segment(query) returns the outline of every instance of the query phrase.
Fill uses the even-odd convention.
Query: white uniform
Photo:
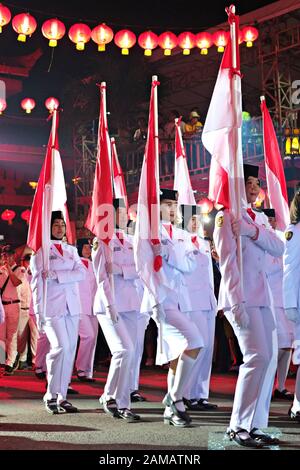
[[[5,312],[3,307],[1,297],[0,300],[0,364],[4,364],[5,362]]]
[[[224,311],[227,318],[231,324],[238,339],[244,362],[240,367],[236,388],[230,426],[235,431],[241,428],[249,432],[254,428],[262,428],[267,427],[272,388],[277,365],[277,356],[278,350],[276,326],[270,306],[271,301],[269,293],[265,267],[266,252],[274,256],[281,256],[283,252],[283,243],[272,231],[260,225],[257,241],[242,235],[243,287],[241,285],[236,253],[236,241],[232,232],[230,216],[228,210],[217,213],[214,235],[215,246],[220,258],[220,268],[222,276],[219,295],[218,309]],[[237,328],[231,308],[244,302],[249,318],[249,328]],[[255,224],[245,210],[242,215],[243,219],[249,223]]]
[[[91,261],[81,257],[86,274],[86,276],[84,280],[78,283],[81,306],[81,310],[79,326],[79,331],[80,343],[77,355],[76,364],[77,374],[92,378],[93,376],[93,370],[96,345],[98,332],[98,321],[96,316],[93,312],[93,303],[97,287],[96,280]]]
[[[4,334],[6,350],[6,359],[5,364],[12,367],[17,357],[17,350],[18,328],[20,316],[20,301],[17,288],[13,284],[11,280],[9,279],[2,294],[2,302],[5,313]],[[21,280],[22,277],[25,271],[23,267],[19,267],[15,264],[11,266],[11,268],[15,276]],[[3,266],[0,271],[0,288],[2,289],[8,277],[8,273]]]
[[[190,399],[208,399],[209,395],[209,387],[213,354],[215,327],[215,318],[217,310],[217,303],[214,292],[213,269],[209,242],[199,237],[189,234],[193,242],[193,247],[195,251],[197,267],[193,272],[184,274],[184,282],[189,293],[190,303],[189,310],[186,311],[187,315],[197,326],[203,339],[204,345],[196,361],[191,379],[186,389],[185,398]]]
[[[32,274],[31,285],[32,289],[33,303],[35,314],[44,316],[46,323],[44,329],[50,344],[50,350],[46,357],[48,388],[43,400],[49,400],[57,397],[59,403],[66,399],[67,390],[71,377],[77,344],[79,320],[81,308],[77,283],[85,278],[85,269],[75,248],[65,243],[57,241],[51,243],[49,260],[49,270],[57,274],[57,279],[47,279],[47,290],[46,311],[44,312],[43,296],[44,294],[42,274],[43,266],[42,252],[40,249],[31,259],[30,265]],[[63,255],[56,249],[55,244],[62,245]]]

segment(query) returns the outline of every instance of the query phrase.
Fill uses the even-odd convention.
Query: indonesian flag
[[[50,246],[51,217],[52,211],[62,211],[66,224],[66,232],[67,238],[70,243],[74,242],[71,229],[67,207],[67,197],[63,169],[59,151],[57,131],[58,127],[58,114],[55,110],[52,119],[52,128],[48,142],[45,160],[40,175],[32,206],[27,239],[27,244],[35,253],[42,247],[44,256],[44,264],[47,263]]]
[[[96,165],[93,191],[92,198],[92,202],[85,226],[100,240],[108,245],[113,236],[114,228],[113,206],[112,205],[113,198],[112,185],[111,168],[110,164],[111,160],[111,147],[107,124],[106,107],[106,84],[102,81],[100,88],[100,110],[98,134],[97,160]]]
[[[160,242],[159,230],[160,222],[160,210],[158,156],[157,147],[158,149],[157,115],[155,112],[155,95],[159,82],[153,79],[152,84],[149,115],[147,139],[144,158],[140,180],[138,197],[136,227],[134,238],[134,254],[137,272],[139,276],[154,297],[157,303],[163,302],[165,296],[163,286],[165,281],[162,265],[162,260],[160,256],[154,257],[151,245],[158,245]]]
[[[237,216],[239,212],[238,208],[242,206],[246,208],[246,201],[245,188],[243,174],[243,164],[241,138],[242,112],[241,93],[240,61],[239,56],[238,38],[239,24],[238,17],[229,11],[229,24],[235,23],[235,43],[236,61],[235,68],[232,62],[232,42],[230,38],[223,57],[207,115],[202,135],[202,141],[205,147],[210,153],[212,157],[211,161],[209,179],[209,198],[216,203],[231,209],[232,213]],[[235,196],[239,192],[240,196],[240,200]]]
[[[128,203],[127,192],[124,177],[124,175],[121,167],[119,161],[116,148],[115,138],[111,138],[111,150],[112,156],[113,178],[113,182],[115,198],[123,198],[125,201],[127,209],[128,209]]]
[[[288,199],[286,183],[284,172],[283,165],[278,143],[272,121],[266,105],[265,98],[261,96],[261,107],[263,122],[263,131],[264,147],[265,161],[266,175],[268,190],[268,194],[270,202],[270,207],[275,208],[278,229],[284,231],[290,222]]]
[[[178,191],[178,205],[186,204],[187,205],[195,205],[196,203],[193,190],[192,189],[184,146],[183,144],[181,128],[180,127],[181,117],[175,120],[175,165],[174,184],[173,189]]]

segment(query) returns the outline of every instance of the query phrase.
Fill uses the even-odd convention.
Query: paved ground
[[[62,450],[114,450],[129,450],[133,449],[146,450],[205,450],[244,450],[223,436],[229,420],[236,377],[232,375],[213,374],[211,400],[219,405],[217,412],[206,412],[190,413],[193,419],[192,428],[180,429],[163,424],[162,418],[163,406],[161,402],[166,385],[166,371],[159,369],[143,370],[141,378],[141,391],[149,401],[133,407],[142,417],[142,422],[129,424],[123,421],[110,418],[101,411],[98,399],[103,389],[107,370],[104,369],[96,373],[97,384],[81,384],[74,378],[73,385],[81,394],[68,398],[80,409],[80,413],[72,415],[50,415],[44,410],[42,399],[45,383],[34,378],[33,372],[17,372],[13,377],[0,377],[0,450],[47,450],[51,449]],[[287,415],[289,403],[284,401],[272,402],[270,422],[271,431],[283,442],[275,450],[300,449],[300,425],[290,421]],[[288,379],[288,388],[293,391],[294,387],[294,379]]]

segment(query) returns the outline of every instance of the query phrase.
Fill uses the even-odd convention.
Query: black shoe
[[[3,375],[6,376],[12,376],[14,373],[14,368],[12,366],[6,365],[5,364],[4,373]]]
[[[90,378],[86,376],[82,375],[78,375],[77,373],[77,377],[79,381],[89,383],[94,383],[96,380],[94,378]]]
[[[76,395],[80,393],[79,392],[71,387],[68,387],[67,391],[67,395],[68,394]]]
[[[300,423],[300,411],[297,411],[295,414],[292,410],[292,407],[291,407],[288,412],[288,414],[291,419]]]
[[[251,437],[259,442],[261,441],[263,444],[270,445],[278,445],[280,441],[279,440],[278,438],[275,438],[268,434],[262,432],[257,429],[259,428],[253,428],[250,432],[249,434]]]
[[[294,396],[292,393],[285,389],[281,391],[280,391],[277,389],[274,390],[273,399],[282,399],[284,400],[293,401],[294,397]]]
[[[28,369],[28,365],[26,361],[19,361],[18,368],[18,370],[26,370]]]
[[[187,422],[185,423],[191,423],[192,420],[191,419],[189,415],[184,411],[184,412],[177,409],[176,404],[176,403],[183,402],[183,399],[178,399],[180,400],[173,401],[169,393],[164,397],[163,402],[163,404],[166,406],[170,407],[172,414],[185,421]]]
[[[58,412],[61,413],[76,413],[79,411],[77,407],[73,406],[71,403],[66,400],[62,401],[64,402],[59,403],[58,408]]]
[[[236,443],[242,446],[252,448],[263,448],[264,444],[262,442],[252,438],[249,433],[245,430],[241,429],[237,431],[230,430],[226,432],[229,437],[230,441],[234,440]],[[250,437],[245,437],[245,438],[240,436],[241,433],[245,433]]]
[[[54,414],[58,414],[59,412],[58,405],[57,407],[57,402],[56,397],[55,399],[51,399],[46,401],[45,404],[45,408],[47,412],[53,415]]]
[[[131,400],[131,402],[143,402],[147,401],[145,397],[143,397],[138,391],[134,391],[130,394]]]
[[[133,422],[138,421],[141,419],[140,416],[134,413],[130,410],[126,408],[121,408],[123,409],[117,409],[117,417],[120,418],[121,418],[128,422]]]
[[[191,425],[191,421],[186,421],[186,420],[179,417],[173,413],[171,413],[171,416],[168,412],[167,414],[167,407],[164,413],[164,424],[172,425],[176,427],[190,427]]]
[[[102,404],[104,412],[110,416],[114,418],[118,418],[118,411],[116,401],[113,399],[106,400],[104,397],[100,397],[99,402],[100,400],[100,404]]]
[[[199,399],[198,402],[199,407],[203,410],[209,411],[212,410],[216,410],[218,407],[218,405],[210,403],[210,402],[205,399]]]
[[[41,370],[42,371],[38,372],[36,371],[41,369],[36,369],[35,372],[36,379],[37,378],[40,380],[45,380],[46,378],[46,372]]]

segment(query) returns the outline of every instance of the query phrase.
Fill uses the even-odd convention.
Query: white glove
[[[43,333],[45,332],[44,329],[46,322],[44,316],[40,314],[37,314],[36,316],[36,320],[37,326],[39,333]]]
[[[118,313],[114,305],[110,305],[105,308],[106,314],[107,317],[110,318],[113,324],[117,324],[118,320],[119,320]]]
[[[153,244],[151,245],[154,257],[155,256],[163,255],[162,254],[162,250],[161,243],[157,244]]]
[[[152,309],[152,318],[158,323],[165,322],[166,316],[164,309],[162,304],[156,304]]]
[[[106,270],[108,274],[121,275],[123,274],[122,268],[117,264],[116,263],[108,262],[105,265]]]
[[[50,271],[42,271],[42,276],[44,280],[54,280],[58,279],[57,273],[54,271],[48,270]]]
[[[5,312],[3,307],[1,308],[0,309],[0,324],[3,324],[5,321]]]
[[[285,313],[288,319],[289,320],[297,324],[300,323],[300,313],[297,308],[287,308],[289,309],[285,309]]]
[[[247,222],[243,219],[233,219],[231,222],[232,230],[235,237],[244,236],[251,238],[255,237],[257,230],[256,226],[252,224]]]
[[[243,329],[247,329],[249,325],[249,317],[247,313],[243,304],[237,304],[232,307],[231,311],[233,315],[233,320],[237,327]]]

